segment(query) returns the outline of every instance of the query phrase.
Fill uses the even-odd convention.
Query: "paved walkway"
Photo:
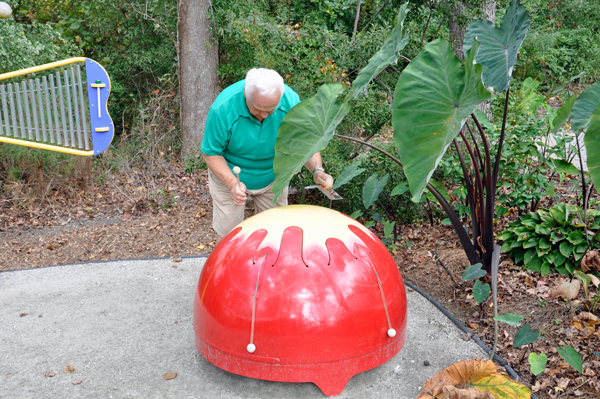
[[[205,258],[197,257],[174,263],[168,259],[79,264],[0,273],[0,399],[38,398],[84,398],[195,398],[324,398],[321,392],[313,383],[284,383],[257,380],[236,375],[220,370],[203,359],[195,349],[193,326],[193,295]],[[457,361],[486,356],[477,344],[460,338],[462,332],[436,308],[419,294],[409,289],[408,294],[408,341],[398,355],[383,365],[352,378],[339,398],[376,398],[414,399],[420,392],[422,383],[444,368]],[[165,381],[163,374],[176,371],[177,378]],[[74,373],[64,373],[68,365],[74,368]],[[50,370],[55,377],[45,377]],[[423,366],[426,359],[431,366]]]

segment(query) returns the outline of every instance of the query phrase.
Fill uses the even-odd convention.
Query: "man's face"
[[[248,108],[250,112],[258,121],[262,123],[268,116],[274,112],[278,105],[281,98],[281,94],[278,90],[269,95],[262,95],[257,92],[252,93],[251,97],[245,93],[246,103]]]

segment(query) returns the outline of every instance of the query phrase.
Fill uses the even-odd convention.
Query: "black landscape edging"
[[[467,334],[489,355],[492,350],[480,339],[459,320],[439,303],[437,301],[415,285],[407,281],[404,281],[405,285],[416,291],[429,301],[435,306],[446,316],[460,329]],[[524,384],[525,382],[508,363],[501,358],[498,354],[494,354],[494,361],[504,367],[511,376],[511,377]],[[533,392],[531,392],[531,399],[537,399]]]

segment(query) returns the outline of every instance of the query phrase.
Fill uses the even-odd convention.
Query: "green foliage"
[[[476,62],[483,67],[482,79],[485,84],[499,92],[509,89],[513,66],[517,63],[517,56],[530,25],[530,19],[526,8],[517,0],[512,0],[509,7],[503,17],[501,24],[498,28],[491,21],[483,20],[477,20],[472,22],[467,29],[464,38],[463,50],[465,54],[473,47],[475,39],[481,43],[481,51],[474,57]]]
[[[537,78],[542,83],[543,89],[550,89],[568,81],[573,77],[583,72],[584,76],[581,80],[588,83],[595,81],[600,77],[600,33],[596,23],[600,18],[600,3],[595,1],[579,0],[563,0],[550,3],[546,0],[524,0],[523,3],[528,10],[532,18],[530,33],[524,42],[518,63],[515,68],[514,76],[519,80],[523,80],[527,77]]]
[[[478,263],[468,267],[463,273],[461,277],[462,281],[468,281],[478,279],[486,275],[487,273],[486,271],[481,269],[482,267],[482,263]]]
[[[407,66],[399,78],[396,88],[393,106],[393,122],[395,134],[394,138],[410,185],[414,201],[418,201],[448,147],[459,133],[468,117],[477,104],[490,98],[490,95],[483,85],[481,79],[482,67],[473,62],[480,46],[474,45],[468,54],[464,69],[448,42],[437,40],[426,46],[422,53]]]
[[[561,357],[570,365],[582,374],[582,361],[581,357],[577,351],[572,347],[568,345],[565,345],[564,348],[557,347],[556,349]]]
[[[593,112],[589,127],[586,132],[584,139],[587,151],[588,167],[590,176],[597,188],[600,183],[600,110],[600,103]]]
[[[481,304],[483,302],[487,299],[490,293],[490,286],[488,283],[482,284],[481,280],[477,280],[474,285],[473,290],[473,295],[477,303]]]
[[[510,313],[507,313],[507,314],[495,316],[493,319],[496,321],[503,322],[513,326],[517,326],[521,324],[521,322],[524,318],[524,316]]]
[[[540,334],[538,330],[531,330],[530,323],[524,325],[521,329],[518,330],[513,341],[513,347],[519,347],[528,344],[532,343],[537,340]]]
[[[387,174],[379,178],[377,172],[367,179],[366,183],[363,187],[363,203],[365,208],[368,208],[373,205],[378,198],[380,193],[382,192],[389,178]]]
[[[333,136],[335,129],[349,109],[347,104],[341,104],[336,100],[343,88],[340,84],[322,85],[315,97],[305,100],[290,110],[280,125],[279,132],[275,145],[275,156],[273,164],[276,175],[272,190],[275,194],[274,203],[288,185],[291,178],[310,159],[312,155],[324,149]]]
[[[392,190],[395,183],[402,182],[406,183],[406,179],[397,164],[380,152],[371,150],[346,140],[333,139],[326,149],[321,152],[325,165],[326,170],[334,177],[336,183],[345,179],[343,170],[350,169],[352,165],[361,165],[357,170],[376,171],[381,176],[390,175],[384,191],[379,196],[380,200],[367,209],[364,208],[363,197],[363,188],[370,175],[364,172],[354,177],[348,182],[342,184],[335,190],[344,197],[344,201],[334,201],[330,207],[349,215],[360,209],[363,222],[370,219],[377,213],[386,214],[388,219],[399,221],[398,226],[406,220],[419,222],[425,218],[423,206],[410,201],[410,196],[406,193],[399,195],[388,194]],[[309,173],[303,168],[299,175],[293,178],[290,184],[294,187],[302,187],[313,184],[312,178]],[[381,141],[378,146],[389,152],[394,151],[394,143]],[[313,195],[305,199],[315,203],[323,199],[307,191],[307,195]],[[435,218],[439,217],[439,210],[434,208]],[[323,205],[330,206],[329,201]]]
[[[367,169],[360,168],[361,160],[359,160],[344,168],[337,178],[335,180],[333,187],[334,190],[349,182],[355,177],[363,173]]]
[[[583,211],[580,207],[567,204],[558,204],[549,209],[542,209],[522,216],[501,233],[499,238],[503,241],[502,252],[510,252],[511,256],[517,264],[523,264],[527,269],[547,274],[553,269],[562,274],[571,274],[575,272],[576,266],[585,253],[588,247],[588,243],[585,236],[586,232]],[[600,227],[600,210],[588,209],[587,214],[587,231],[590,239]],[[600,248],[600,244],[595,241],[591,243],[591,249]]]
[[[547,359],[547,355],[543,354],[537,355],[536,353],[532,352],[529,355],[528,360],[530,364],[530,367],[532,374],[536,376],[543,372],[547,363],[548,357]]]
[[[24,27],[49,24],[66,40],[70,41],[70,46],[77,45],[84,56],[94,59],[103,65],[111,78],[111,101],[109,101],[109,111],[117,124],[117,132],[122,131],[123,112],[127,114],[126,123],[130,124],[135,111],[135,104],[148,98],[160,83],[159,79],[169,75],[176,75],[177,59],[176,42],[177,4],[176,0],[149,0],[144,2],[136,1],[125,2],[116,0],[21,0],[14,10],[15,20]],[[64,57],[58,55],[51,60],[56,61]],[[11,48],[20,48],[11,44]]]
[[[10,72],[75,56],[79,56],[80,51],[74,44],[69,41],[64,39],[61,33],[48,24],[35,22],[31,24],[25,24],[19,23],[11,18],[6,19],[0,19],[0,73]]]

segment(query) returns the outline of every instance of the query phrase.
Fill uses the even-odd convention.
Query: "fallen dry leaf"
[[[594,275],[592,274],[588,274],[591,280],[591,282],[594,286],[599,287],[600,285],[600,279]]]
[[[582,312],[575,316],[574,316],[572,320],[578,322],[585,322],[591,324],[598,324],[598,317],[593,314],[589,312]]]
[[[181,262],[182,260],[182,258],[180,257],[175,257],[177,258],[173,258],[172,261],[175,262]]]
[[[82,379],[81,380],[77,380],[70,382],[74,385],[77,385],[81,384],[84,380]]]
[[[549,298],[552,299],[563,298],[569,300],[576,298],[581,288],[581,283],[578,279],[574,279],[571,281],[567,281],[562,283],[553,289],[551,290]]]
[[[73,373],[75,370],[75,368],[67,364],[66,366],[68,367],[63,371],[66,373]]]
[[[569,384],[571,380],[568,378],[557,378],[555,381],[558,388],[565,389]]]
[[[55,373],[52,371],[48,371],[45,373],[45,377],[48,377],[46,378],[50,377],[50,378],[55,376]]]
[[[200,250],[204,250],[205,246],[204,244],[199,244],[196,248]]]
[[[446,386],[443,388],[442,397],[444,399],[495,399],[489,392],[480,390],[475,388],[460,389],[453,386]]]
[[[530,392],[527,387],[519,383],[511,381],[505,376],[497,374],[497,366],[490,360],[486,361],[478,359],[473,360],[467,360],[456,363],[444,369],[429,380],[423,384],[423,391],[416,399],[467,399],[513,397],[526,398],[530,398]],[[482,394],[468,389],[477,386],[479,392],[485,391],[492,395],[486,396],[474,396]],[[457,389],[452,389],[458,387],[464,388],[467,390]]]
[[[581,267],[582,271],[586,273],[589,271],[596,272],[600,272],[600,257],[597,251],[591,251],[582,258],[581,263]]]
[[[20,313],[19,316],[22,317],[29,315],[26,313]]]
[[[164,380],[171,380],[177,377],[177,373],[175,372],[170,372],[163,375]]]

